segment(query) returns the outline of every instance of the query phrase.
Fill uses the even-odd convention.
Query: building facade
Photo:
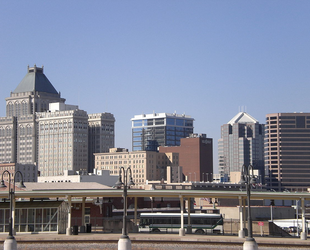
[[[42,68],[35,67],[29,67],[26,75],[17,87],[6,100],[6,117],[0,117],[0,163],[32,164],[38,167],[40,173],[46,176],[57,175],[62,174],[64,170],[78,170],[83,169],[92,172],[93,165],[92,161],[94,152],[107,152],[107,148],[114,147],[114,124],[115,120],[112,114],[106,113],[89,115],[84,111],[78,109],[78,106],[65,104],[65,99],[62,98],[45,75]],[[97,127],[101,127],[99,133],[97,133]]]
[[[37,113],[38,123],[39,158],[38,165],[40,173],[40,176],[55,176],[62,175],[65,170],[70,170],[77,171],[82,169],[87,170],[88,168],[88,116],[86,112],[78,109],[72,110],[65,110],[46,112],[41,112]]]
[[[111,175],[118,176],[119,174],[120,167],[124,167],[126,169],[130,167],[134,183],[139,185],[140,184],[145,184],[147,180],[149,181],[166,179],[167,166],[171,166],[173,167],[179,165],[179,155],[176,153],[161,153],[154,151],[134,151],[130,152],[126,149],[115,148],[111,149],[109,153],[95,153],[95,169],[100,170],[109,170]]]
[[[7,173],[3,174],[6,170],[10,172],[11,174],[11,182],[13,179],[14,177],[16,182],[20,182],[22,179],[20,178],[23,177],[23,182],[36,182],[37,180],[38,173],[38,169],[36,165],[34,164],[29,164],[9,163],[0,163],[0,175],[4,178],[2,179],[8,182],[9,182],[9,177]],[[14,175],[17,171],[21,171],[22,176],[20,174],[16,174],[16,178]]]
[[[38,182],[42,182],[46,183],[48,182],[52,183],[61,182],[61,183],[72,182],[82,183],[89,182],[95,182],[104,185],[112,187],[116,182],[119,178],[116,176],[111,176],[109,170],[98,170],[94,169],[94,173],[88,173],[88,171],[84,171],[82,170],[78,171],[68,170],[64,171],[63,175],[53,176],[42,176],[38,177]]]
[[[218,141],[218,150],[219,170],[221,181],[229,181],[230,172],[241,172],[243,165],[253,165],[254,169],[258,169],[260,173],[259,175],[264,176],[264,124],[260,124],[257,120],[245,112],[239,112],[236,116],[231,119],[228,123],[221,126],[221,137]]]
[[[35,116],[36,112],[46,111],[49,107],[49,103],[56,102],[64,103],[65,101],[55,89],[43,72],[43,68],[35,67],[28,67],[27,74],[13,92],[11,92],[10,97],[6,98],[6,117],[0,118],[0,162],[12,162],[26,164],[32,164],[37,162],[37,143],[36,118]]]
[[[184,115],[161,113],[155,113],[151,114],[136,115],[131,119],[132,123],[132,151],[157,151],[159,146],[180,146],[180,138],[185,138],[192,134],[194,129],[193,124],[194,119],[189,116]]]
[[[207,138],[206,134],[192,134],[187,138],[180,138],[181,143],[180,146],[166,147],[159,147],[159,153],[167,153],[171,152],[179,154],[179,164],[182,168],[184,176],[187,176],[187,180],[191,182],[210,181],[213,174],[213,141],[211,138]]]
[[[94,157],[94,153],[108,153],[110,148],[114,148],[115,132],[114,123],[115,125],[115,119],[113,114],[109,113],[99,113],[97,114],[92,114],[88,115],[88,142],[89,140],[88,149],[88,159],[89,165],[88,172],[92,172],[94,168],[94,163],[95,159]]]
[[[268,179],[268,188],[280,191],[288,190],[291,191],[303,191],[309,189],[310,177],[310,113],[274,113],[266,115],[266,127],[265,150],[265,159],[266,175]]]

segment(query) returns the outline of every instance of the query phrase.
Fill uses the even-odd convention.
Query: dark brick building
[[[173,153],[179,153],[179,165],[183,167],[183,174],[188,177],[188,181],[196,182],[201,181],[212,181],[213,175],[213,142],[212,138],[207,138],[205,134],[193,134],[187,138],[182,138],[180,146],[164,147],[159,147],[159,152],[164,153],[172,152]]]

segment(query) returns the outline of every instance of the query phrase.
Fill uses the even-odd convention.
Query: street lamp
[[[256,179],[254,175],[253,165],[249,165],[247,168],[244,164],[242,168],[240,184],[242,184],[246,185],[247,196],[248,210],[248,236],[245,241],[243,245],[243,250],[257,250],[258,246],[254,238],[253,237],[252,224],[251,211],[250,200],[251,190],[251,186],[256,184]]]
[[[118,243],[118,250],[131,250],[131,242],[127,234],[127,221],[126,223],[127,217],[127,190],[131,185],[135,185],[132,178],[131,168],[129,166],[125,171],[124,167],[120,167],[119,172],[119,178],[117,182],[115,184],[116,187],[119,187],[123,186],[123,201],[124,207],[123,218],[123,222],[122,235],[119,240]],[[129,174],[129,178],[130,178],[129,182],[127,182],[128,172]],[[122,182],[122,175],[123,173],[123,178],[124,182]]]
[[[4,170],[2,174],[1,182],[0,184],[0,188],[5,188],[6,186],[3,179],[4,174],[6,173],[8,174],[9,184],[8,191],[9,189],[10,209],[9,228],[9,234],[5,241],[4,242],[4,250],[16,250],[17,248],[17,243],[15,238],[13,235],[13,217],[12,213],[13,209],[13,199],[15,199],[15,178],[18,173],[21,175],[21,180],[19,185],[17,186],[20,188],[25,188],[25,186],[23,183],[23,176],[21,172],[20,171],[16,171],[15,174],[11,174],[8,170]],[[11,180],[13,180],[13,187],[11,187]]]

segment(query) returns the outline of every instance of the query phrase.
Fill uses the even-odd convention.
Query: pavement
[[[237,236],[213,235],[203,235],[187,234],[184,236],[180,236],[177,234],[166,234],[160,233],[156,234],[148,233],[130,233],[129,236],[132,242],[141,243],[148,242],[159,243],[157,242],[174,243],[198,243],[221,244],[242,244],[246,240]],[[79,242],[117,242],[122,234],[108,233],[80,233],[77,235],[72,235],[68,236],[64,234],[50,233],[31,234],[29,233],[18,233],[15,237],[18,243],[47,243],[56,242],[60,243]],[[305,247],[310,248],[310,238],[307,240],[302,240],[296,237],[277,237],[263,236],[265,237],[255,236],[255,239],[258,245],[273,246],[280,246]],[[1,244],[5,240],[8,234],[0,233],[0,240]]]

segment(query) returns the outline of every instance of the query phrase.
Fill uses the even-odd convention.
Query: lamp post
[[[125,171],[124,167],[120,167],[119,172],[119,177],[118,181],[115,184],[115,186],[119,187],[123,186],[123,201],[124,207],[123,218],[123,222],[122,235],[119,240],[118,243],[118,250],[131,250],[131,242],[127,234],[127,190],[131,185],[135,185],[132,178],[131,168],[129,166]],[[128,173],[129,175],[130,180],[127,183]],[[123,173],[123,178],[124,182],[122,182],[122,175]]]
[[[21,172],[20,171],[16,171],[15,174],[11,174],[8,170],[4,170],[2,174],[0,188],[5,188],[6,186],[3,179],[4,174],[6,173],[8,174],[9,184],[8,191],[9,189],[10,209],[9,228],[9,234],[5,241],[4,242],[4,250],[16,250],[17,248],[17,243],[15,238],[13,234],[13,217],[12,213],[13,209],[13,201],[15,194],[15,183],[16,179],[15,178],[18,173],[20,174],[21,178],[20,184],[17,186],[20,188],[25,188],[24,184],[23,183],[23,176]],[[11,179],[13,182],[13,187],[11,187]]]
[[[240,184],[245,184],[246,186],[247,195],[248,211],[248,236],[245,241],[243,245],[243,250],[257,250],[258,246],[254,238],[253,237],[252,225],[251,210],[250,200],[251,190],[251,186],[255,184],[256,184],[256,179],[254,175],[253,165],[249,165],[247,168],[244,164],[242,167],[241,179]]]

